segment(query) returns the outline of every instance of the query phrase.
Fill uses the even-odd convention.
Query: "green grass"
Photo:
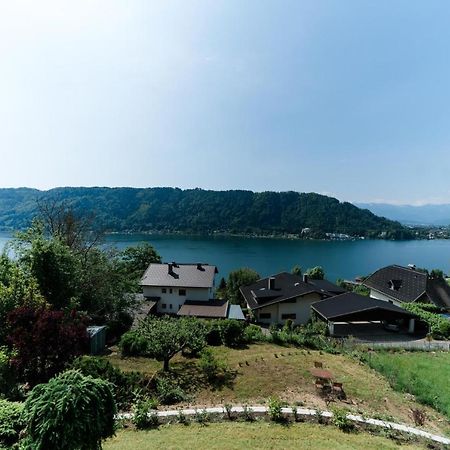
[[[177,355],[171,362],[171,368],[185,383],[192,396],[190,403],[200,407],[217,405],[226,403],[239,404],[266,404],[268,397],[278,397],[290,404],[306,405],[324,410],[330,408],[316,392],[313,378],[309,371],[314,365],[314,361],[321,361],[335,376],[335,380],[342,382],[349,401],[342,405],[340,401],[331,405],[344,407],[367,416],[383,418],[391,418],[397,421],[414,425],[410,410],[421,406],[403,394],[393,390],[386,379],[368,366],[343,355],[332,355],[321,352],[295,348],[288,348],[266,343],[252,345],[245,349],[232,349],[224,347],[211,347],[214,354],[224,360],[236,376],[228,383],[218,386],[211,386],[202,376],[195,358],[187,358]],[[161,369],[162,363],[148,358],[121,358],[119,354],[113,354],[107,357],[115,365],[124,370],[137,370],[150,375]],[[439,433],[449,433],[448,423],[433,409],[425,407],[428,418],[424,428]]]
[[[394,353],[381,352],[371,355],[368,363],[375,369],[385,376],[391,385],[395,389],[401,392],[407,392],[414,395],[419,402],[432,407],[446,416],[450,419],[450,354],[441,352],[435,353],[427,352]]]
[[[105,442],[103,450],[120,450],[169,449],[249,449],[253,448],[262,449],[294,449],[336,450],[359,449],[371,450],[398,449],[406,450],[420,448],[416,444],[404,445],[400,447],[398,443],[383,437],[370,435],[366,433],[354,433],[346,434],[331,426],[304,423],[286,426],[263,422],[252,423],[226,422],[210,424],[204,427],[198,424],[162,426],[158,429],[137,432],[132,430],[118,432],[117,436]]]

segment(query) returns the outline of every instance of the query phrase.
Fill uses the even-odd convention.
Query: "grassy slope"
[[[156,430],[138,432],[134,431],[122,431],[114,438],[107,441],[104,445],[104,450],[138,450],[163,448],[168,449],[247,449],[251,448],[266,449],[304,449],[327,450],[362,449],[369,450],[396,449],[400,448],[404,450],[418,448],[417,445],[399,445],[389,439],[364,433],[354,434],[346,434],[331,426],[308,424],[298,424],[286,426],[263,422],[255,423],[225,423],[203,425],[193,424],[188,426],[178,425],[163,426]]]
[[[395,389],[404,392],[408,392],[416,396],[417,400],[424,404],[428,404],[447,416],[450,420],[450,353],[393,353],[381,352],[371,356],[369,363],[370,365],[384,375]]]
[[[404,394],[395,391],[390,387],[388,381],[373,370],[362,364],[341,355],[320,354],[320,352],[281,347],[270,344],[255,344],[244,350],[231,349],[224,347],[212,347],[215,354],[227,361],[230,368],[236,370],[237,375],[232,384],[212,387],[201,378],[194,359],[186,359],[180,356],[176,357],[172,364],[172,369],[184,376],[195,390],[195,397],[192,402],[201,407],[226,403],[245,404],[264,404],[270,396],[279,396],[290,404],[297,403],[326,410],[327,404],[317,395],[313,382],[313,378],[308,370],[314,365],[314,361],[322,361],[325,367],[333,372],[337,381],[343,382],[348,398],[348,403],[338,402],[337,406],[375,417],[383,417],[390,416],[401,422],[412,424],[410,409],[419,405]],[[114,354],[108,357],[111,362],[124,370],[138,370],[152,374],[162,367],[160,362],[144,358],[121,358]],[[446,433],[450,430],[444,418],[430,408],[425,408],[429,418],[425,428],[433,431]]]

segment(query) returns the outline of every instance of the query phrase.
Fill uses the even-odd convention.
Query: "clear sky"
[[[158,0],[54,0],[5,0],[0,2],[0,187],[30,186],[45,189],[57,186],[175,186],[186,188],[316,191],[344,200],[404,203],[450,202],[450,2],[446,0],[332,0]]]

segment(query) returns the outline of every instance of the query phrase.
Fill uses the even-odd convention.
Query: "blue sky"
[[[16,0],[0,4],[0,115],[1,187],[31,186],[45,189],[57,186],[174,186],[188,188],[314,191],[332,195],[342,200],[422,204],[450,202],[450,5],[449,1],[287,0],[132,0],[28,1]]]

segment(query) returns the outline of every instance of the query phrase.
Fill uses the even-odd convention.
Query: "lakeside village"
[[[408,340],[424,338],[430,331],[429,326],[422,319],[431,312],[450,324],[450,287],[441,273],[430,275],[412,265],[405,267],[394,265],[381,268],[365,279],[339,282],[339,286],[323,278],[323,273],[318,267],[305,274],[282,272],[239,287],[239,304],[233,304],[222,295],[226,280],[221,280],[221,289],[215,289],[218,270],[215,265],[172,263],[150,263],[141,281],[143,292],[141,304],[136,319],[141,320],[148,315],[171,315],[181,317],[195,317],[205,319],[232,319],[255,323],[265,328],[272,326],[283,326],[288,322],[291,326],[305,325],[312,320],[323,322],[327,327],[329,335],[335,337],[353,337],[373,342],[391,340]],[[425,316],[420,312],[421,308],[426,312]]]
[[[175,448],[191,436],[186,425],[195,422],[200,426],[212,421],[230,422],[227,439],[233,439],[233,429],[240,423],[267,420],[291,426],[289,433],[312,433],[315,439],[324,434],[323,423],[333,423],[339,430],[365,433],[364,441],[380,438],[380,449],[401,443],[438,449],[450,443],[450,394],[448,379],[450,324],[450,288],[442,272],[390,265],[358,280],[329,282],[320,266],[303,272],[299,267],[264,278],[247,268],[239,268],[220,280],[217,266],[205,263],[164,262],[148,243],[113,253],[88,244],[71,233],[50,238],[38,227],[18,236],[14,247],[22,250],[15,261],[3,254],[0,266],[0,314],[2,320],[0,358],[0,448],[56,449],[141,448],[137,442],[153,441],[157,436],[135,433],[168,425]],[[257,429],[276,437],[285,428]],[[331,432],[331,441],[342,439]]]

